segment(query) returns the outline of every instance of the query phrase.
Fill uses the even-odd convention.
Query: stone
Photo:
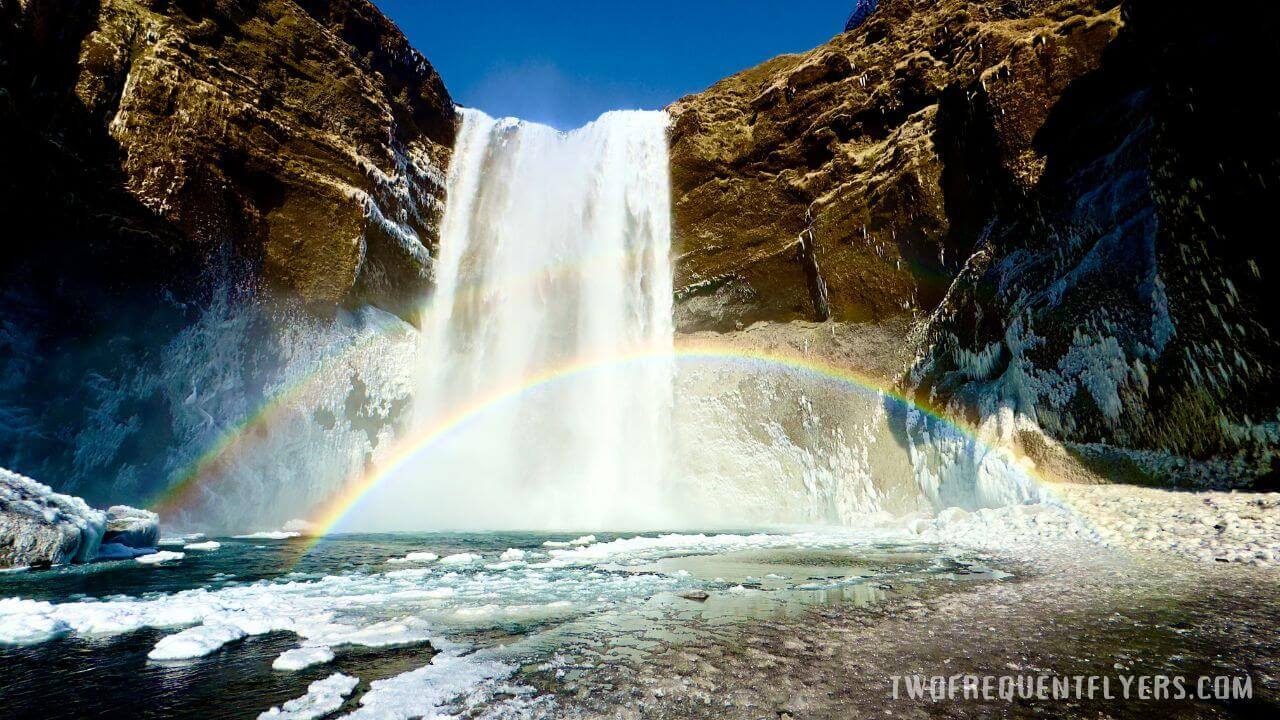
[[[158,545],[160,530],[159,515],[153,512],[122,505],[110,506],[106,512],[107,525],[103,543],[113,543],[132,548],[154,548]]]
[[[91,508],[79,498],[53,492],[49,487],[22,475],[0,468],[0,568],[19,567],[43,567],[92,560],[97,554],[106,525],[106,515],[102,512]]]

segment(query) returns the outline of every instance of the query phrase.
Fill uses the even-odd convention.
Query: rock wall
[[[1032,139],[1068,83],[1094,70],[1120,25],[1116,3],[1069,0],[1012,3],[921,0],[886,0],[858,27],[805,54],[778,57],[672,104],[672,175],[681,326],[686,329],[726,329],[760,320],[823,319],[866,321],[933,310],[974,249],[999,183],[1013,176],[1031,184],[1037,171]],[[967,90],[996,72],[1012,78],[991,127],[961,128]],[[1005,170],[990,178],[991,167]]]
[[[1259,1],[1225,14],[1149,0],[884,0],[860,25],[808,53],[777,58],[670,106],[679,326],[684,330],[727,330],[760,321],[830,320],[880,323],[905,314],[918,322],[909,343],[918,352],[906,381],[925,399],[972,419],[1015,418],[1010,428],[1039,427],[1105,477],[1167,483],[1273,483],[1280,426],[1276,385],[1277,317],[1262,291],[1275,262],[1261,243],[1280,181],[1277,98],[1253,87],[1255,69],[1277,64],[1277,10]]]
[[[315,422],[367,440],[368,447],[329,447],[310,462],[357,471],[398,411],[376,387],[386,374],[352,361],[348,346],[398,344],[429,285],[456,118],[451,100],[435,70],[370,2],[357,0],[0,0],[0,176],[0,211],[7,227],[0,248],[0,463],[97,503],[146,504],[298,377],[345,372],[351,391],[323,401]],[[260,507],[279,490],[261,475],[242,470],[260,486],[244,488],[239,500]],[[308,477],[308,497],[324,494],[325,484]]]

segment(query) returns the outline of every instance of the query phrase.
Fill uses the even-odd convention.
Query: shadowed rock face
[[[0,248],[0,466],[19,470],[98,504],[147,502],[170,481],[172,459],[204,448],[279,387],[278,369],[308,345],[325,346],[326,321],[370,304],[412,321],[429,282],[456,119],[451,99],[436,72],[371,2],[357,0],[0,0],[0,211],[6,226]],[[240,372],[238,385],[199,376],[201,367]],[[221,350],[202,340],[187,348],[177,339],[221,336]],[[165,374],[181,358],[187,376]],[[209,408],[246,406],[220,415]],[[192,426],[190,413],[207,417]],[[292,327],[294,340],[279,340]]]
[[[100,2],[5,1],[4,84],[9,130],[26,144],[1,177],[15,210],[21,208],[32,228],[72,225],[81,234],[75,245],[100,247],[103,255],[138,265],[148,262],[178,263],[182,275],[199,274],[221,258],[231,256],[247,269],[244,282],[301,300],[319,311],[344,303],[372,302],[403,314],[426,287],[443,197],[443,177],[454,132],[453,105],[436,72],[371,4],[360,0],[167,1],[107,0]],[[17,263],[44,264],[41,248],[6,248]],[[83,186],[88,197],[59,197],[64,179]],[[156,279],[140,268],[117,281]]]
[[[919,355],[907,379],[924,396],[981,419],[1007,412],[1031,419],[1109,477],[1124,475],[1167,482],[1272,482],[1280,421],[1275,375],[1280,317],[1263,291],[1275,264],[1264,242],[1280,179],[1280,110],[1275,96],[1252,89],[1253,68],[1273,67],[1280,57],[1275,8],[1248,2],[1249,23],[1148,0],[935,1],[884,0],[863,25],[806,54],[776,58],[670,106],[679,327],[723,330],[761,320],[821,319],[873,322],[908,313],[920,322],[911,342]]]

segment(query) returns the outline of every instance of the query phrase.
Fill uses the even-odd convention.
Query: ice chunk
[[[523,560],[527,553],[523,549],[511,548],[503,552],[500,556],[500,560],[506,562],[518,560]]]
[[[0,598],[0,644],[19,645],[40,643],[67,633],[70,629],[66,622],[48,614],[53,607],[50,603],[19,598]]]
[[[144,564],[155,565],[173,561],[177,561],[181,560],[185,557],[185,553],[181,552],[167,551],[158,551],[156,552],[140,556],[134,559],[136,562]]]
[[[191,659],[205,656],[217,650],[228,643],[244,638],[248,634],[242,629],[228,624],[205,624],[189,628],[173,635],[162,638],[148,655],[149,659],[162,660]]]
[[[101,511],[90,508],[82,499],[53,492],[51,488],[25,476],[0,468],[0,567],[25,566],[89,561],[96,557],[106,526],[106,515]]]
[[[315,665],[331,662],[335,656],[333,652],[329,647],[320,646],[318,647],[302,647],[289,650],[278,656],[272,664],[272,669],[284,671],[297,671]]]
[[[472,564],[479,561],[482,557],[478,554],[472,553],[457,553],[445,557],[440,560],[441,565],[463,565]]]
[[[262,531],[248,534],[232,536],[238,539],[252,539],[281,540],[300,537],[301,533],[297,531],[284,530],[278,531]]]
[[[422,717],[430,718],[443,717],[443,707],[458,696],[470,693],[487,683],[507,677],[514,671],[513,667],[496,661],[476,659],[474,655],[462,655],[454,651],[438,653],[427,666],[383,680],[375,681],[360,699],[361,708],[346,717],[352,720],[404,720]]]
[[[586,546],[596,542],[597,538],[594,534],[582,536],[571,541],[545,541],[543,546],[556,548],[577,547]]]
[[[205,541],[203,542],[189,543],[184,546],[184,550],[205,551],[215,551],[221,548],[221,543],[214,541]]]
[[[352,693],[360,681],[356,678],[338,672],[328,677],[310,684],[306,695],[289,701],[278,707],[274,707],[258,716],[259,720],[312,720],[329,714],[340,708],[346,697]]]
[[[379,622],[352,632],[323,637],[333,645],[357,645],[365,647],[389,647],[424,643],[431,639],[429,628],[426,623],[416,618]]]
[[[397,558],[391,558],[386,562],[393,563],[407,563],[416,562],[425,563],[432,562],[439,559],[439,555],[431,552],[409,552],[406,556]]]
[[[160,530],[159,516],[154,512],[122,505],[117,505],[109,508],[106,513],[107,526],[103,539],[103,543],[113,543],[135,548],[154,548],[159,540]]]

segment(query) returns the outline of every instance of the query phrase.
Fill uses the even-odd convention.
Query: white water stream
[[[671,348],[673,334],[666,115],[659,112],[611,112],[581,129],[569,132],[465,110],[450,173],[435,288],[424,323],[415,417],[419,432],[446,429],[439,439],[423,446],[410,464],[383,484],[360,523],[383,529],[617,527],[658,526],[665,516],[659,502],[671,445],[672,364],[662,351]],[[645,360],[617,363],[607,360],[644,351]],[[476,407],[484,408],[455,427],[457,417]]]

